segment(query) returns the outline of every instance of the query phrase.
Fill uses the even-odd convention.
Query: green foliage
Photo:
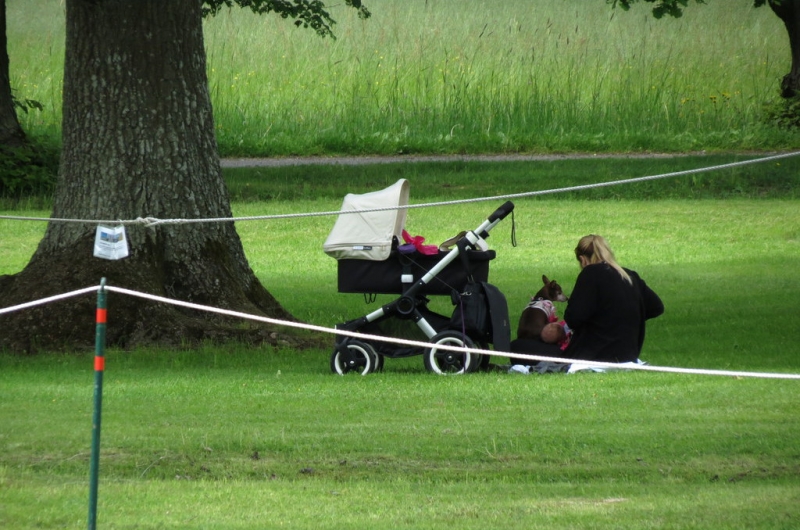
[[[765,120],[769,123],[783,129],[792,130],[796,130],[800,129],[800,95],[788,98],[782,98],[765,106]]]
[[[0,146],[0,198],[8,198],[17,199],[26,195],[45,195],[51,193],[55,180],[58,163],[58,154],[43,147],[34,145],[27,141],[21,147]],[[12,94],[11,99],[14,108],[27,114],[31,110],[44,111],[44,106],[39,101],[28,98],[18,98]]]
[[[658,19],[666,15],[676,18],[682,17],[683,10],[688,4],[690,0],[642,0],[649,3],[656,3],[652,10],[653,16]],[[626,11],[630,9],[631,5],[640,0],[605,0],[614,7],[619,6]],[[705,0],[695,0],[699,4],[704,4]]]
[[[32,99],[27,98],[19,99],[12,94],[12,104],[15,109],[19,109],[27,114],[31,109],[42,111],[44,107],[40,102]]]
[[[26,196],[45,196],[51,194],[55,184],[58,167],[58,154],[57,149],[31,145],[27,145],[18,148],[0,147],[0,198],[17,199]]]
[[[255,14],[275,13],[285,19],[289,18],[294,19],[295,26],[313,29],[318,35],[334,37],[332,27],[336,22],[332,19],[323,2],[318,0],[203,0],[203,16],[216,15],[223,6],[231,7],[237,5],[243,8],[250,8]],[[362,19],[370,18],[371,14],[367,8],[360,0],[345,0],[345,4],[357,10],[358,17]]]
[[[684,8],[688,6],[690,0],[642,0],[644,2],[657,4],[652,9],[653,16],[658,20],[666,15],[674,18],[678,18],[682,17]],[[624,10],[629,10],[631,5],[641,0],[606,0],[607,3],[611,4],[615,9],[618,5]],[[753,0],[755,7],[760,7],[766,4],[767,0]],[[705,4],[707,0],[695,0],[697,4]],[[780,4],[782,0],[772,0],[773,3]]]
[[[690,0],[641,0],[648,3],[656,3],[652,10],[653,15],[656,19],[660,19],[666,15],[674,18],[678,18],[682,17],[684,8],[688,6]],[[632,5],[640,0],[605,0],[615,8],[619,5],[624,10],[629,10]],[[767,0],[753,0],[754,7],[760,7],[767,4]],[[780,5],[783,0],[771,0],[771,3]],[[705,4],[707,0],[695,0],[697,4]]]

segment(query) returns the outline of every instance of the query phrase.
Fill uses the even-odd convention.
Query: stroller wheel
[[[491,363],[492,355],[482,354],[480,356],[480,362],[476,363],[475,370],[476,372],[487,371]],[[482,342],[478,344],[478,347],[485,350],[489,350],[489,345]]]
[[[471,348],[475,345],[470,338],[458,332],[448,330],[436,334],[430,341],[434,344],[424,352],[424,363],[427,370],[441,375],[448,374],[462,374],[474,371],[479,367],[481,357],[479,354],[465,353],[441,349],[437,346],[442,345]]]
[[[349,340],[339,346],[332,352],[330,364],[332,372],[342,375],[350,373],[359,373],[364,376],[374,370],[377,356],[373,348],[369,344],[356,340]]]
[[[384,357],[382,354],[375,352],[374,355],[372,372],[382,372],[384,365]]]

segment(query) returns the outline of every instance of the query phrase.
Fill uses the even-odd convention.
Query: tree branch
[[[324,3],[320,0],[203,0],[203,16],[214,16],[225,6],[230,8],[236,5],[243,8],[248,8],[257,14],[263,14],[273,12],[284,18],[292,18],[296,26],[313,29],[319,36],[335,38],[331,27],[337,23],[329,14]],[[364,19],[369,18],[371,14],[367,7],[362,4],[361,0],[345,0],[345,4],[357,10],[359,18]]]

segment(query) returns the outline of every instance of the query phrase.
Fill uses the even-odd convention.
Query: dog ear
[[[547,275],[542,275],[542,280],[545,285],[549,284],[550,282],[546,276]]]

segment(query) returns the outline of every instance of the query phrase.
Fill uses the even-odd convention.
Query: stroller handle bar
[[[427,284],[447,266],[466,250],[480,248],[478,242],[488,237],[489,231],[514,210],[514,204],[508,201],[499,208],[476,229],[467,233],[463,241],[461,242],[429,271],[424,275],[413,285],[406,291],[405,296],[415,296],[417,292],[421,289],[423,285]]]
[[[488,217],[488,219],[491,223],[502,220],[509,214],[514,210],[514,205],[512,201],[507,201]]]
[[[489,236],[489,231],[514,210],[514,205],[512,201],[507,201],[490,215],[474,232],[479,238],[484,239]],[[474,245],[477,241],[469,241]]]

